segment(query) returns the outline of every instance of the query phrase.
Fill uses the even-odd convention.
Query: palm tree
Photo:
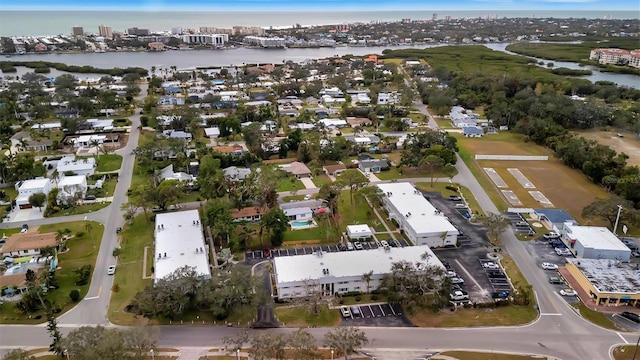
[[[85,224],[85,229],[88,233],[89,234],[92,241],[92,244],[94,240],[92,230],[93,230],[93,226],[90,221]]]
[[[59,177],[60,179],[59,173],[57,169],[55,169],[52,174],[51,177],[54,182],[56,187],[58,187]]]
[[[90,147],[95,149],[96,150],[97,158],[98,162],[100,159],[100,145],[99,141],[95,140],[91,140],[90,145]]]
[[[23,138],[19,140],[19,148],[23,151],[25,151],[27,146],[28,146],[28,140],[25,138]]]
[[[370,283],[372,279],[373,271],[369,271],[369,272],[363,274],[362,277],[362,281],[366,282],[367,290],[366,292],[369,293],[370,291]]]

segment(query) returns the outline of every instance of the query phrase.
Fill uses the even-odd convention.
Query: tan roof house
[[[332,176],[336,176],[341,172],[347,169],[345,165],[343,164],[337,164],[335,165],[329,165],[323,166],[323,170],[327,175]]]
[[[249,206],[251,207],[246,207],[242,209],[233,211],[232,216],[236,222],[245,221],[253,222],[257,222],[261,220],[262,215],[269,209],[265,206],[260,207],[256,206]]]
[[[7,239],[4,245],[0,248],[0,252],[5,256],[13,257],[35,255],[39,255],[41,248],[58,246],[58,243],[56,239],[56,233],[46,233],[42,234],[38,233],[19,233],[11,236]]]
[[[280,168],[285,171],[294,175],[298,178],[309,177],[311,177],[311,172],[310,170],[304,163],[295,161],[289,164],[279,165]]]

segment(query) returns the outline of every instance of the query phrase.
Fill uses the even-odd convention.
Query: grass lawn
[[[359,296],[361,301],[357,301],[357,296],[344,296],[340,298],[341,302],[340,305],[349,305],[363,304],[379,302],[385,302],[387,301],[386,297],[380,294],[363,294]]]
[[[294,191],[305,189],[305,187],[303,183],[298,179],[294,177],[290,177],[288,178],[282,179],[278,188],[277,187],[277,192],[281,192]]]
[[[332,182],[328,176],[323,174],[323,175],[314,176],[312,180],[315,185],[319,188],[326,184],[331,184]]]
[[[69,215],[84,214],[94,212],[98,210],[102,209],[110,205],[110,202],[100,202],[98,203],[88,204],[82,205],[78,205],[74,208],[62,209],[58,212],[54,213],[48,217],[57,217]]]
[[[505,254],[501,254],[502,258],[500,261],[507,275],[512,282],[512,285],[518,284],[522,286],[526,286],[530,284],[528,282],[519,269],[517,265],[511,257]],[[535,304],[535,296],[533,300],[534,301],[531,305]]]
[[[282,245],[287,245],[288,242],[300,242],[309,241],[317,243],[332,243],[338,241],[339,234],[336,230],[333,224],[329,224],[327,220],[316,220],[319,226],[314,228],[295,230],[289,230],[285,233],[284,244]]]
[[[141,291],[148,285],[152,284],[152,279],[142,279],[144,248],[148,246],[148,252],[153,252],[153,238],[154,224],[151,222],[147,223],[143,214],[135,218],[133,225],[126,224],[120,235],[120,243],[121,251],[118,259],[116,272],[114,282],[114,286],[118,289],[112,293],[111,300],[108,312],[109,320],[114,323],[120,325],[133,325],[143,321],[137,318],[133,315],[122,311],[131,301],[137,292]],[[151,275],[149,270],[153,264],[148,262],[146,272],[147,276]]]
[[[640,355],[640,350],[637,346],[633,345],[622,345],[624,346],[619,346],[614,349],[613,352],[613,356],[614,360],[633,360],[634,358],[634,352],[636,353],[636,357],[639,353]]]
[[[117,182],[117,177],[107,177],[103,183],[102,188],[90,189],[87,190],[87,195],[94,195],[99,198],[109,196],[113,196]],[[90,184],[96,184],[93,180]]]
[[[436,313],[426,310],[412,314],[407,314],[408,319],[415,325],[421,327],[470,327],[499,326],[520,325],[528,323],[534,320],[537,315],[537,311],[531,306],[518,306],[510,305],[493,309],[468,309],[460,308],[453,312],[447,309]]]
[[[581,316],[593,323],[599,326],[609,329],[616,330],[616,331],[620,330],[615,324],[615,323],[608,318],[605,314],[592,310],[587,307],[581,302],[571,305],[578,310]]]
[[[288,327],[307,326],[334,327],[340,323],[341,319],[340,313],[338,309],[329,309],[327,306],[321,307],[319,314],[312,314],[303,309],[295,307],[290,307],[276,307],[275,312],[276,317],[283,325]]]
[[[59,288],[49,292],[47,298],[64,312],[69,310],[77,304],[70,301],[69,294],[71,290],[76,289],[80,291],[80,300],[85,296],[89,288],[89,284],[81,286],[74,285],[78,277],[73,271],[85,265],[95,266],[96,260],[104,230],[103,226],[97,222],[80,221],[74,222],[43,225],[38,228],[39,233],[55,232],[59,229],[68,229],[74,237],[67,240],[68,251],[58,254],[59,265],[56,272]],[[46,318],[34,319],[39,315],[43,315],[42,311],[31,314],[31,319],[17,310],[14,302],[6,302],[2,308],[2,316],[0,320],[1,324],[21,323],[32,324],[45,322]],[[92,224],[91,236],[84,225]],[[74,236],[79,233],[82,236]]]
[[[201,201],[202,199],[199,191],[187,191],[183,196],[179,197],[176,201],[176,203],[183,203]]]
[[[96,156],[97,166],[96,171],[101,172],[107,172],[114,171],[120,169],[122,161],[122,156],[114,154],[108,154],[104,155]]]
[[[459,360],[515,360],[538,359],[542,359],[537,356],[523,355],[500,353],[477,352],[461,351],[447,351],[439,354],[446,356],[450,356]]]

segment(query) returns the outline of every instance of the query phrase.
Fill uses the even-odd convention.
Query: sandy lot
[[[616,132],[594,131],[589,131],[587,132],[580,132],[579,135],[587,139],[594,140],[602,144],[610,147],[619,153],[623,152],[630,157],[626,162],[630,165],[640,165],[640,141],[636,139],[631,135],[626,135],[622,138],[618,137]]]

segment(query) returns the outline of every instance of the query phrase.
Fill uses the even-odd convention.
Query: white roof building
[[[102,130],[106,131],[114,129],[113,128],[113,124],[114,120],[110,119],[102,119],[104,120],[96,119],[87,119],[87,124],[88,124],[95,130]]]
[[[57,186],[59,190],[58,195],[58,200],[66,204],[71,198],[84,198],[88,187],[87,182],[86,176],[82,175],[77,175],[75,176],[69,176],[63,177],[58,181]]]
[[[204,129],[205,133],[206,136],[210,138],[216,138],[220,136],[220,129],[217,127],[210,127]]]
[[[606,227],[588,226],[581,226],[571,222],[565,222],[561,231],[561,234],[571,248],[575,251],[576,257],[582,258],[599,259],[606,259],[624,261],[629,261],[631,254],[631,250],[621,242],[619,238],[615,235]]]
[[[91,175],[95,173],[96,162],[95,158],[90,157],[75,159],[72,157],[65,157],[58,161],[57,166],[57,170],[60,177],[63,177],[65,172],[72,172],[77,175]]]
[[[346,228],[348,237],[351,239],[358,239],[372,237],[373,233],[371,229],[368,225],[364,224],[359,224],[357,225],[348,225]]]
[[[324,126],[328,128],[335,127],[335,128],[344,127],[348,125],[349,124],[345,121],[347,120],[339,119],[326,118],[324,119],[318,120],[318,122],[323,124]]]
[[[31,205],[29,203],[29,198],[32,194],[41,193],[48,195],[50,191],[51,187],[51,183],[49,179],[45,178],[41,178],[39,179],[34,179],[26,180],[21,183],[17,189],[19,193],[16,199],[16,205],[21,209],[31,208]]]
[[[198,210],[190,210],[156,215],[156,227],[154,233],[155,238],[154,281],[155,282],[169,275],[178,269],[186,266],[194,267],[196,272],[201,276],[206,279],[211,277],[208,259],[208,248],[205,244],[202,226],[200,220]]]
[[[446,217],[428,201],[424,197],[414,186],[406,182],[400,183],[395,183],[377,184],[378,187],[384,194],[383,200],[391,218],[395,220],[414,245],[426,245],[433,247],[455,246],[457,242],[458,229],[452,225]]]
[[[391,271],[392,263],[404,260],[413,263],[419,262],[444,269],[443,265],[428,246],[417,246],[413,247],[365,250],[348,252],[333,252],[329,253],[317,252],[313,254],[279,257],[273,259],[278,298],[283,299],[307,295],[305,291],[305,286],[321,286],[324,297],[354,291],[363,291],[372,290],[378,287],[383,276]],[[361,275],[372,270],[373,272],[368,288]],[[424,252],[428,254],[427,260],[423,261],[421,257]]]

